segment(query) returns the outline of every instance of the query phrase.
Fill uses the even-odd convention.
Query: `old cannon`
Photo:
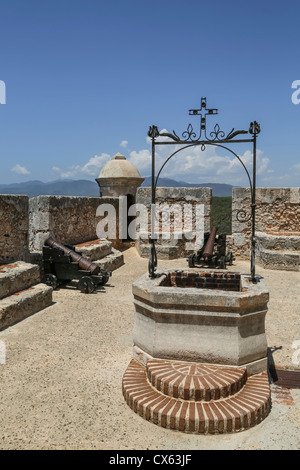
[[[210,232],[205,232],[204,237],[204,241],[203,245],[196,253],[190,254],[187,260],[189,267],[194,267],[197,265],[223,269],[226,268],[226,265],[232,265],[233,260],[235,259],[231,251],[226,254],[226,234],[221,234],[217,235],[217,227],[213,227]]]
[[[75,247],[71,245],[63,245],[57,242],[51,237],[46,239],[43,248],[43,253],[44,273],[43,282],[55,289],[61,284],[65,284],[75,279],[79,280],[78,287],[83,293],[90,293],[94,291],[96,287],[105,285],[108,281],[111,274],[110,272],[102,270],[97,264],[83,257],[80,252],[76,252]]]

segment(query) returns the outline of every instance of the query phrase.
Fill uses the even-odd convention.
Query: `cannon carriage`
[[[92,293],[99,286],[103,286],[108,282],[111,272],[103,270],[95,263],[90,261],[83,257],[81,253],[76,251],[75,247],[71,245],[63,245],[57,242],[50,236],[44,243],[43,250],[44,276],[42,282],[50,286],[54,289],[73,280],[78,280],[77,288],[84,293]]]
[[[204,232],[204,241],[202,247],[195,253],[190,254],[187,259],[189,267],[201,266],[205,266],[218,269],[225,269],[227,265],[232,265],[233,260],[235,259],[232,252],[226,253],[226,234],[222,233],[222,234],[217,235],[217,227],[213,227],[210,232]]]

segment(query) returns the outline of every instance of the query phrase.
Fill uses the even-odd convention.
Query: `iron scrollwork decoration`
[[[207,108],[206,98],[201,98],[201,105],[199,109],[189,109],[189,115],[196,116],[200,116],[200,123],[198,135],[190,122],[180,138],[174,129],[172,133],[166,132],[159,132],[158,127],[153,125],[149,127],[148,135],[152,140],[152,207],[155,207],[156,191],[159,176],[166,163],[176,154],[180,151],[192,146],[199,146],[203,152],[208,144],[225,149],[234,155],[239,161],[243,167],[247,175],[249,183],[251,198],[251,211],[249,215],[245,209],[238,210],[236,216],[238,221],[243,222],[252,221],[251,236],[251,279],[253,283],[257,282],[255,274],[255,212],[256,206],[255,199],[256,177],[256,140],[257,136],[260,132],[260,125],[255,121],[251,122],[248,130],[236,130],[233,128],[227,134],[220,128],[219,124],[215,124],[213,130],[207,136],[207,126],[206,122],[207,116],[218,114],[218,109],[212,108]],[[234,143],[249,143],[250,141],[253,145],[253,164],[252,179],[242,159],[231,149],[224,145]],[[166,144],[183,145],[183,147],[178,149],[167,158],[155,176],[155,149],[156,145],[168,145]],[[154,216],[152,216],[151,229],[151,234],[148,239],[151,245],[148,270],[150,277],[154,278],[157,265],[154,230]],[[168,137],[170,140],[159,141],[157,137]],[[240,137],[250,133],[251,137]]]

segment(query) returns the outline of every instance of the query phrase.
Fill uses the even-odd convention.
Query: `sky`
[[[227,133],[233,128],[247,130],[254,119],[262,126],[257,143],[257,187],[300,187],[300,30],[299,25],[300,1],[272,2],[268,0],[253,1],[151,0],[10,0],[0,0],[0,185],[36,180],[47,182],[59,179],[96,179],[107,161],[119,151],[137,167],[143,177],[151,175],[151,146],[147,133],[150,125],[155,125],[161,130],[183,134],[190,122],[195,130],[199,128],[198,116],[189,116],[188,109],[200,107],[201,98],[206,96],[208,108],[218,108],[218,115],[207,117],[207,131],[212,131],[216,123]],[[248,181],[243,167],[232,154],[213,146],[207,146],[205,152],[194,146],[175,155],[163,169],[161,176],[191,183],[219,182],[247,187]],[[252,146],[247,143],[232,147],[252,172]],[[156,153],[157,169],[170,154],[170,146],[160,146]]]

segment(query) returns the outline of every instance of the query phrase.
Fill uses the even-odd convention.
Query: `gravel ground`
[[[6,350],[6,364],[0,364],[0,449],[46,449],[147,450],[211,450],[232,449],[295,450],[300,448],[300,389],[283,389],[272,385],[272,411],[264,421],[252,429],[231,435],[206,436],[189,434],[163,429],[144,420],[133,412],[124,401],[121,388],[122,376],[131,358],[134,311],[131,288],[132,282],[147,271],[148,260],[140,258],[133,247],[124,252],[125,265],[113,272],[113,276],[103,290],[87,295],[80,293],[75,285],[54,292],[52,306],[1,332],[0,339]],[[297,358],[296,340],[300,342],[299,314],[300,284],[300,273],[264,270],[258,266],[257,273],[263,275],[270,292],[269,309],[266,320],[266,332],[269,347],[277,348],[273,355],[277,368],[300,369],[300,354]],[[187,267],[186,260],[166,261],[159,260],[158,267]],[[249,262],[236,261],[232,269],[249,272]]]

